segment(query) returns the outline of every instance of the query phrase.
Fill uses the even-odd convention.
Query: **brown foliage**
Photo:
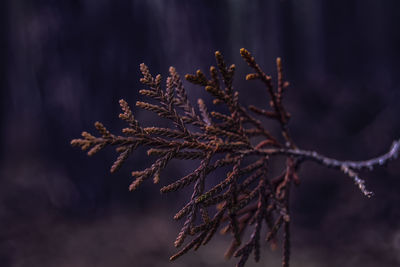
[[[220,52],[215,53],[217,67],[210,67],[210,79],[199,70],[193,75],[185,75],[186,80],[194,84],[202,86],[214,97],[214,104],[224,104],[230,112],[225,114],[209,110],[203,100],[199,99],[197,110],[189,101],[180,77],[175,68],[170,67],[165,90],[161,86],[161,75],[153,77],[144,63],[139,66],[144,77],[139,80],[149,88],[138,92],[143,95],[156,100],[158,104],[137,101],[136,106],[154,112],[159,116],[171,120],[174,128],[142,127],[135,118],[127,102],[119,100],[123,113],[118,116],[130,126],[122,130],[124,135],[113,135],[99,121],[94,124],[101,136],[96,137],[86,132],[81,133],[83,138],[72,140],[71,144],[88,151],[89,157],[108,145],[115,146],[119,156],[110,169],[114,173],[138,146],[149,146],[148,155],[158,157],[149,168],[141,171],[133,171],[132,175],[135,179],[128,188],[135,191],[145,180],[152,178],[154,183],[159,183],[161,173],[171,159],[190,160],[200,159],[201,163],[193,172],[160,189],[162,193],[172,192],[193,184],[193,193],[190,199],[173,218],[179,220],[185,217],[183,226],[175,241],[175,247],[183,247],[169,259],[174,260],[192,249],[196,250],[202,245],[207,244],[221,226],[223,233],[231,233],[233,238],[232,243],[225,255],[229,259],[232,255],[239,258],[238,266],[244,266],[252,252],[257,262],[260,257],[261,228],[265,225],[268,230],[264,239],[272,245],[276,243],[278,230],[283,229],[283,251],[282,266],[289,266],[290,247],[289,230],[291,220],[289,210],[289,193],[293,184],[299,184],[298,170],[303,161],[311,160],[328,167],[338,169],[350,177],[365,195],[369,197],[373,194],[367,190],[363,180],[357,175],[356,170],[370,169],[396,158],[400,147],[400,141],[395,141],[387,154],[365,161],[340,161],[323,156],[315,152],[302,150],[295,145],[288,130],[288,122],[291,116],[286,110],[283,103],[283,96],[290,83],[284,81],[281,59],[276,59],[277,71],[277,81],[275,87],[270,76],[266,75],[249,52],[245,49],[240,49],[243,58],[254,71],[246,76],[246,80],[259,80],[264,83],[270,98],[268,110],[264,110],[253,106],[245,107],[239,103],[239,95],[232,85],[236,65],[227,66]],[[280,143],[250,111],[279,123],[284,144]],[[286,165],[281,174],[274,178],[269,174],[268,165],[271,158],[278,155],[286,156]],[[221,182],[209,188],[205,188],[205,181],[212,172],[224,166],[232,167]],[[250,239],[243,243],[242,237],[244,232],[250,229],[251,233]],[[254,137],[263,137],[262,141],[254,145]],[[195,223],[199,215],[203,222]],[[189,130],[188,125],[192,125],[196,130]],[[186,238],[191,240],[184,245]],[[253,159],[252,163],[245,163]]]

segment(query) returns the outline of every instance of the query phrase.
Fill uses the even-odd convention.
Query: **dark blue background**
[[[292,115],[291,130],[298,146],[341,159],[365,159],[384,153],[394,139],[400,137],[400,30],[400,1],[347,0],[325,1],[312,0],[224,1],[173,1],[151,0],[118,1],[98,0],[64,1],[21,1],[5,0],[0,2],[1,113],[0,176],[0,265],[17,267],[34,266],[191,266],[233,266],[235,261],[223,262],[223,253],[230,237],[218,239],[196,253],[190,253],[171,265],[167,257],[174,252],[173,242],[180,225],[172,220],[174,214],[189,196],[191,190],[166,196],[159,195],[159,186],[148,183],[132,194],[127,190],[131,180],[130,171],[144,168],[150,164],[142,150],[134,155],[117,174],[110,175],[108,170],[116,156],[111,149],[89,158],[85,154],[69,145],[70,140],[78,137],[83,130],[94,132],[93,121],[100,120],[116,134],[125,125],[118,120],[120,98],[126,99],[133,107],[143,86],[139,82],[139,64],[145,62],[154,74],[160,73],[166,78],[169,65],[174,65],[182,76],[199,68],[205,71],[214,63],[213,52],[220,49],[228,62],[237,64],[235,86],[239,91],[243,104],[267,105],[267,94],[260,83],[244,81],[245,74],[250,71],[239,55],[239,49],[245,47],[250,50],[267,73],[275,74],[274,62],[276,57],[282,56],[286,77],[291,83],[284,102]],[[293,233],[292,266],[400,266],[400,178],[400,165],[398,160],[386,168],[363,174],[369,189],[375,192],[373,199],[366,199],[345,175],[310,163],[305,164],[300,173],[302,184],[292,192]],[[189,172],[196,164],[181,165],[174,161],[164,176],[164,183]],[[280,252],[271,253],[264,247],[260,266],[279,266]],[[135,109],[135,116],[148,126],[164,123],[150,113]],[[202,97],[209,103],[211,99],[201,88],[186,84],[191,100]]]

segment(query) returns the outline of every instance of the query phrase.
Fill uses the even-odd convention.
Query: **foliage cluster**
[[[282,228],[282,266],[289,267],[290,247],[289,229],[291,219],[289,209],[289,196],[293,184],[299,184],[298,168],[305,161],[310,160],[330,168],[335,168],[352,178],[363,194],[369,197],[373,194],[366,189],[364,181],[358,176],[357,171],[382,165],[397,157],[400,147],[400,141],[395,141],[387,154],[365,161],[341,161],[323,156],[316,152],[299,149],[294,142],[288,130],[288,123],[291,116],[286,110],[283,103],[283,96],[290,83],[284,80],[280,58],[276,59],[277,73],[276,83],[265,73],[246,49],[240,49],[240,55],[254,71],[246,76],[246,80],[260,80],[265,86],[270,98],[265,110],[251,105],[246,107],[239,103],[239,94],[233,87],[235,65],[227,66],[220,52],[215,53],[217,67],[211,66],[209,78],[199,69],[194,75],[185,75],[186,80],[193,84],[201,86],[213,97],[215,105],[225,105],[227,112],[209,111],[203,100],[199,99],[196,107],[189,101],[181,79],[175,68],[170,67],[164,90],[161,85],[161,74],[153,77],[145,63],[139,66],[144,77],[139,80],[149,88],[138,91],[142,95],[153,99],[157,104],[138,101],[135,106],[153,112],[159,116],[171,120],[173,126],[169,128],[157,127],[143,127],[135,118],[127,102],[120,99],[120,105],[123,112],[118,116],[129,125],[122,130],[123,135],[115,135],[108,131],[102,123],[96,121],[95,126],[101,136],[97,137],[87,132],[82,132],[82,138],[72,140],[71,144],[88,151],[89,157],[107,146],[114,146],[119,155],[111,168],[111,172],[116,172],[138,146],[148,147],[147,154],[157,158],[149,168],[131,173],[135,179],[128,189],[135,190],[145,181],[152,178],[155,184],[159,183],[162,171],[172,159],[187,160],[200,160],[199,166],[189,174],[161,188],[162,193],[173,192],[189,186],[194,186],[191,198],[174,216],[175,220],[183,219],[183,225],[175,241],[174,246],[181,249],[169,259],[174,260],[192,249],[196,250],[202,245],[206,245],[220,227],[222,233],[232,233],[232,242],[225,255],[228,259],[232,256],[239,258],[237,266],[243,266],[253,252],[256,262],[260,259],[261,228],[267,226],[267,235],[263,238],[273,246],[277,245],[278,231]],[[263,116],[278,123],[282,137],[275,137],[267,130],[256,116]],[[273,177],[269,171],[269,164],[272,158],[277,156],[285,157],[285,166],[279,175]],[[220,180],[210,175],[221,167],[229,167],[230,171]],[[249,240],[242,242],[245,231],[251,231]],[[206,188],[206,179],[214,182],[213,186]]]

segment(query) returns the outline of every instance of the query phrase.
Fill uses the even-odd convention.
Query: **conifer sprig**
[[[397,158],[400,150],[400,140],[395,141],[387,154],[365,161],[342,161],[326,157],[316,152],[299,149],[294,142],[289,132],[288,123],[291,116],[285,109],[283,101],[284,95],[289,85],[284,79],[281,58],[276,59],[277,73],[277,81],[275,86],[271,76],[266,75],[250,53],[244,48],[239,52],[243,58],[254,71],[246,76],[246,80],[260,80],[265,85],[270,99],[265,108],[259,108],[252,105],[245,107],[239,103],[239,94],[233,87],[235,65],[227,66],[221,53],[217,51],[215,55],[217,67],[210,66],[210,79],[200,70],[193,74],[185,75],[186,80],[193,84],[201,86],[214,98],[213,104],[222,104],[227,107],[228,113],[218,112],[207,106],[201,98],[195,106],[189,100],[181,79],[175,68],[170,67],[164,90],[161,85],[162,80],[161,75],[153,77],[145,64],[139,65],[143,76],[140,81],[149,88],[138,91],[141,95],[153,99],[157,104],[138,101],[135,106],[155,113],[159,116],[170,120],[173,126],[169,128],[157,127],[142,127],[134,117],[131,109],[126,101],[120,99],[120,105],[123,112],[118,116],[129,125],[121,131],[123,135],[115,135],[108,131],[103,124],[96,122],[95,127],[99,133],[97,137],[86,132],[82,132],[82,138],[72,140],[70,144],[83,148],[91,156],[107,146],[114,146],[119,154],[110,171],[116,172],[136,148],[141,146],[148,147],[147,154],[157,159],[147,169],[132,172],[133,181],[128,190],[136,190],[142,183],[151,178],[155,184],[159,183],[162,172],[172,159],[187,160],[200,160],[200,165],[189,174],[161,188],[161,193],[167,193],[193,186],[192,198],[173,216],[176,221],[184,218],[183,225],[174,243],[180,250],[169,259],[173,261],[192,249],[196,250],[210,241],[221,226],[221,233],[230,233],[233,241],[225,254],[226,259],[232,256],[239,258],[237,266],[244,266],[253,252],[255,261],[259,261],[261,242],[265,240],[275,247],[278,233],[282,228],[282,267],[288,267],[290,254],[290,226],[289,197],[292,184],[299,184],[298,169],[304,161],[310,160],[327,167],[340,170],[352,179],[364,195],[371,197],[373,193],[366,189],[365,181],[357,175],[357,171],[383,165]],[[281,143],[249,111],[279,123],[284,143]],[[276,156],[286,156],[286,166],[278,176],[272,176],[269,172],[269,161]],[[209,188],[204,185],[206,180],[216,180],[210,174],[220,168],[230,166],[230,170]],[[243,237],[246,230],[251,233],[250,239],[243,243]],[[266,238],[260,238],[262,227],[268,228]],[[254,138],[261,136],[265,138],[254,145]]]

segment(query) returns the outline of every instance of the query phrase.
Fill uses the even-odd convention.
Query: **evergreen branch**
[[[172,121],[172,127],[142,127],[135,118],[127,102],[121,99],[119,103],[123,112],[118,116],[129,125],[122,129],[122,135],[114,135],[100,122],[94,123],[99,136],[82,131],[82,137],[71,141],[72,146],[78,146],[90,156],[95,154],[107,146],[113,146],[118,155],[110,170],[114,174],[137,148],[146,147],[148,156],[156,157],[151,166],[141,171],[133,171],[132,176],[136,179],[129,185],[129,190],[135,190],[145,181],[152,177],[155,184],[159,183],[162,172],[172,159],[183,160],[197,160],[201,162],[193,171],[161,188],[162,193],[174,192],[188,187],[193,184],[193,192],[190,199],[174,216],[175,220],[185,219],[174,243],[176,247],[183,247],[169,259],[174,260],[191,250],[196,250],[202,245],[206,245],[224,223],[221,233],[232,233],[232,241],[225,255],[226,259],[234,256],[239,258],[237,266],[244,266],[251,254],[259,261],[261,246],[260,235],[264,222],[268,228],[266,241],[274,245],[282,231],[282,267],[289,267],[290,249],[290,230],[289,193],[293,184],[299,184],[298,169],[304,161],[312,161],[328,168],[338,169],[351,178],[365,196],[371,197],[373,193],[366,189],[365,181],[359,177],[357,171],[368,170],[384,165],[398,158],[400,147],[400,140],[394,141],[388,152],[377,157],[362,161],[343,161],[327,157],[316,152],[299,149],[289,133],[288,123],[290,115],[286,110],[283,102],[284,94],[289,85],[284,79],[281,58],[276,59],[277,77],[275,87],[272,81],[272,77],[266,74],[246,49],[240,49],[241,56],[254,71],[246,76],[246,80],[262,80],[270,97],[269,108],[263,109],[250,105],[247,109],[239,103],[239,93],[233,89],[234,65],[227,65],[220,51],[215,53],[217,67],[211,66],[209,70],[210,79],[200,69],[193,75],[185,75],[186,80],[193,84],[202,86],[211,95],[214,104],[224,104],[229,111],[224,113],[210,109],[201,98],[197,102],[198,110],[190,103],[181,78],[174,67],[170,67],[164,90],[161,84],[162,80],[161,75],[152,76],[148,67],[144,63],[139,66],[143,76],[139,81],[148,87],[139,91],[142,96],[153,98],[155,104],[139,101],[135,104],[140,108],[154,112],[160,117]],[[248,110],[279,123],[281,136],[273,136]],[[285,166],[277,176],[271,177],[268,166],[270,159],[275,158],[285,158]],[[224,173],[221,180],[217,180],[209,174],[228,165],[231,171]],[[244,233],[250,228],[251,237],[242,245]]]

